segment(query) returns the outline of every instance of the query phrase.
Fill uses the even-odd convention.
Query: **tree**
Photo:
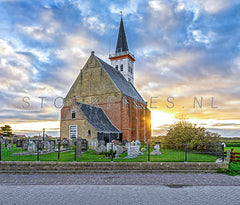
[[[0,135],[7,136],[9,137],[13,135],[12,133],[12,129],[10,125],[5,125],[1,127],[0,128]]]
[[[219,134],[208,131],[203,127],[197,127],[197,125],[189,122],[185,119],[179,119],[177,122],[172,125],[170,125],[170,127],[164,140],[164,144],[165,142],[169,148],[182,149],[183,149],[186,143],[188,144],[188,149],[193,150],[209,151],[215,147],[220,145],[220,136]]]

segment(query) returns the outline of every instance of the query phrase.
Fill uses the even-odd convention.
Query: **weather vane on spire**
[[[121,17],[122,19],[122,11],[120,11]]]

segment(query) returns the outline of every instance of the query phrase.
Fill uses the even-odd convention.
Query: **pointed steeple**
[[[128,51],[128,46],[126,36],[124,27],[122,17],[122,16],[121,14],[120,29],[119,27],[118,39],[116,48],[115,53],[119,53],[121,52]]]
[[[121,14],[121,18],[118,36],[118,39],[116,49],[114,54],[109,54],[109,58],[111,62],[112,67],[119,71],[130,84],[131,82],[133,86],[134,84],[134,63],[135,59],[134,55],[129,52],[126,35],[125,32],[122,17],[122,12],[120,12]]]

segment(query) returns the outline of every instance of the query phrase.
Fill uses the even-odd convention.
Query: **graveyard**
[[[110,144],[102,140],[99,143],[96,139],[89,142],[80,138],[71,140],[63,139],[48,139],[46,136],[45,139],[41,138],[15,139],[11,140],[0,138],[1,148],[1,160],[4,161],[63,161],[69,162],[73,161],[82,162],[146,162],[182,162],[186,161],[191,162],[214,162],[221,157],[221,153],[216,154],[210,153],[193,152],[189,151],[187,153],[185,149],[180,150],[172,148],[167,148],[163,144],[157,143],[153,145],[141,144],[141,142],[137,140],[132,142],[126,142],[120,143],[117,141],[112,141]]]

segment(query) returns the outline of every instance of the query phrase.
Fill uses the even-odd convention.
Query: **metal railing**
[[[214,162],[218,159],[224,161],[224,146],[219,143],[205,144],[190,144],[186,143],[172,144],[161,143],[158,145],[148,145],[144,144],[140,147],[135,148],[135,153],[130,155],[130,147],[128,142],[128,146],[118,145],[122,147],[122,152],[118,154],[118,150],[105,150],[104,152],[98,153],[94,150],[86,149],[88,150],[81,150],[79,155],[78,151],[79,147],[74,144],[70,146],[63,148],[63,144],[59,143],[55,145],[55,149],[50,152],[46,152],[45,148],[42,148],[37,142],[36,146],[35,151],[31,152],[25,149],[16,147],[16,145],[11,143],[11,146],[5,146],[7,145],[0,142],[0,161],[68,161],[73,161],[104,162],[108,162],[112,161],[117,162]]]

